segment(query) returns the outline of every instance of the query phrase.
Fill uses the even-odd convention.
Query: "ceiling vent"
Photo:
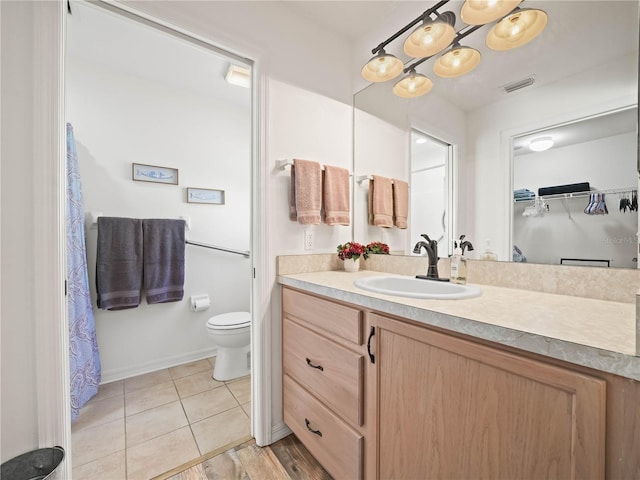
[[[528,78],[507,84],[502,86],[506,93],[510,93],[517,90],[527,87],[531,85],[535,82],[535,76],[531,75],[533,76],[528,77]]]

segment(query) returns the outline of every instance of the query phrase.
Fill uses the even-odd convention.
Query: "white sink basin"
[[[353,282],[356,287],[376,293],[414,298],[431,299],[463,299],[477,297],[483,293],[479,287],[471,285],[463,285],[447,282],[419,279],[413,277],[393,276],[378,276],[358,279]]]

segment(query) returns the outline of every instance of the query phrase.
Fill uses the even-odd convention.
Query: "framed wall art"
[[[187,203],[193,203],[210,204],[225,205],[225,193],[223,190],[211,189],[207,189],[187,187]]]
[[[174,185],[178,185],[178,169],[166,167],[133,163],[132,164],[132,180],[138,181],[169,184]]]

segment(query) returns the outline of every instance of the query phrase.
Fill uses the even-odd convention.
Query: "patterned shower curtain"
[[[76,419],[82,406],[97,392],[101,377],[101,370],[88,279],[85,242],[85,222],[83,201],[75,141],[72,126],[67,123],[67,149],[66,162],[67,184],[66,239],[68,293],[67,293],[69,329],[71,393],[71,419]]]

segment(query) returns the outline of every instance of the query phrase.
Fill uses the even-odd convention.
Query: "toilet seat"
[[[237,329],[250,326],[251,322],[251,317],[249,312],[232,312],[213,316],[207,322],[207,328],[215,330],[226,330]]]

